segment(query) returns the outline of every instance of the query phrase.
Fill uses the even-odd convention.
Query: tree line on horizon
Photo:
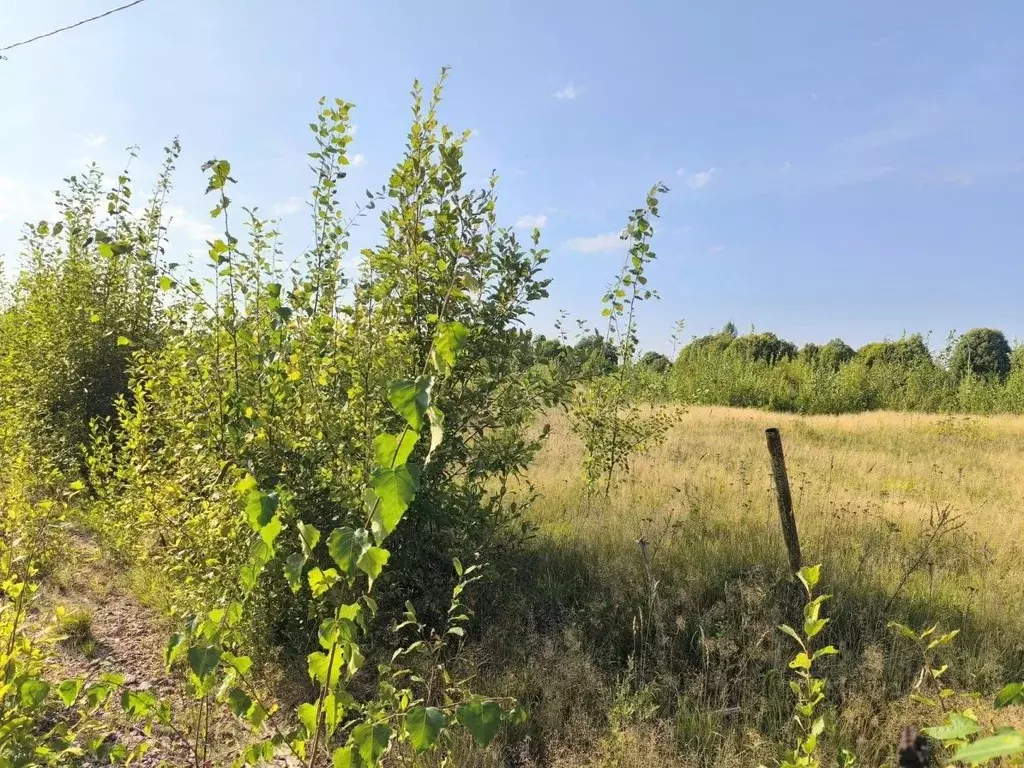
[[[658,351],[647,351],[631,362],[640,370],[644,396],[654,400],[672,400],[698,404],[739,406],[808,413],[839,413],[881,409],[892,410],[987,412],[1024,412],[1024,347],[1013,348],[1002,330],[977,327],[949,340],[944,349],[934,355],[921,334],[909,334],[898,339],[870,342],[856,349],[838,337],[824,343],[807,343],[800,347],[770,331],[740,334],[730,321],[720,331],[693,338],[673,360]],[[609,374],[621,364],[615,349],[599,333],[583,333],[574,344],[540,335],[533,337],[533,354],[537,363],[558,363],[573,375],[585,378]]]

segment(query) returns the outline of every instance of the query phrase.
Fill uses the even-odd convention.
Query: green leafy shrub
[[[950,361],[950,371],[959,380],[969,376],[985,378],[996,378],[1001,381],[1005,380],[1011,369],[1011,348],[1005,336],[1001,331],[984,328],[975,328],[962,335],[957,342]]]

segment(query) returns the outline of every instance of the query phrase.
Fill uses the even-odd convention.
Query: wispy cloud
[[[365,166],[367,161],[365,155],[361,153],[355,153],[350,159],[350,165],[355,168],[357,168]]]
[[[1002,163],[972,164],[961,166],[940,168],[923,174],[921,181],[927,184],[945,185],[967,187],[975,185],[991,179],[1020,173],[1024,173],[1024,159]]]
[[[791,171],[793,167],[791,161],[786,161],[780,168],[781,172],[786,173]]]
[[[285,216],[293,214],[300,210],[304,202],[302,198],[291,196],[285,201],[274,204],[273,209],[273,214],[280,216]]]
[[[701,189],[710,185],[719,172],[718,168],[712,167],[702,171],[690,172],[683,168],[677,169],[677,175],[684,180],[687,186],[693,189]]]
[[[583,253],[593,253],[625,249],[628,244],[621,236],[621,232],[613,232],[590,237],[584,237],[572,238],[564,241],[563,246],[568,250]]]
[[[167,222],[167,226],[170,231],[179,231],[191,241],[200,242],[212,241],[218,237],[218,230],[207,220],[194,218],[180,205],[165,206],[164,211]]]
[[[541,214],[527,214],[520,217],[516,222],[516,228],[526,229],[544,228],[548,222],[548,215]]]
[[[108,138],[105,135],[91,132],[81,136],[80,139],[86,147],[97,148],[105,144]]]
[[[560,100],[574,100],[584,92],[584,88],[576,86],[571,83],[553,94],[553,98]]]
[[[719,244],[717,244],[710,247],[708,251],[712,255],[720,253],[726,250],[726,246]]]
[[[944,111],[933,104],[922,104],[906,112],[896,115],[884,124],[840,141],[836,148],[850,150],[877,150],[909,142],[926,136],[936,131],[944,119]]]

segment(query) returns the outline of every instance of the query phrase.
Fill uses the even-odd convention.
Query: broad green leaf
[[[430,391],[432,384],[432,379],[427,376],[421,376],[414,380],[405,379],[394,382],[389,389],[388,398],[391,405],[399,415],[403,416],[411,429],[417,433],[422,429],[424,416],[430,404]]]
[[[302,545],[303,556],[309,559],[320,540],[321,535],[318,529],[311,525],[298,521],[296,524],[299,532]]]
[[[380,575],[389,558],[390,553],[386,550],[375,546],[371,546],[366,549],[357,563],[358,568],[368,575],[371,585]]]
[[[159,280],[159,285],[161,290],[166,291],[172,290],[178,284],[172,278],[166,275],[162,275]]]
[[[267,525],[263,526],[259,531],[260,536],[268,546],[272,546],[282,531],[283,527],[280,515],[274,515]]]
[[[803,631],[808,639],[812,639],[817,636],[830,620],[828,619],[819,619],[805,622]]]
[[[251,669],[253,662],[251,658],[247,656],[237,656],[232,653],[227,651],[223,651],[221,657],[221,662],[229,666],[240,674],[247,675]]]
[[[266,565],[274,556],[274,548],[262,538],[254,542],[251,552],[249,561],[240,570],[240,581],[247,592],[255,588],[259,577]]]
[[[919,635],[911,628],[898,622],[890,621],[887,625],[888,628],[895,630],[904,636],[912,640],[916,641],[919,639]]]
[[[799,579],[804,585],[808,592],[813,592],[814,587],[817,585],[820,579],[821,564],[811,566],[806,566],[800,569],[797,575]]]
[[[22,706],[29,707],[38,707],[45,701],[49,693],[50,687],[48,683],[42,680],[34,678],[30,678],[21,683],[20,689],[20,695]]]
[[[465,325],[458,321],[452,321],[439,323],[435,335],[433,349],[433,362],[438,371],[443,375],[448,375],[455,364],[458,351],[464,346],[469,336],[469,332]]]
[[[980,727],[976,720],[956,712],[951,712],[948,717],[945,725],[922,729],[925,734],[931,737],[943,742],[965,738],[980,731]]]
[[[58,687],[57,692],[66,707],[71,707],[78,698],[85,681],[80,679],[64,680]]]
[[[320,597],[328,591],[336,584],[340,581],[340,577],[336,570],[332,568],[323,571],[318,567],[314,567],[308,572],[307,577],[313,597]]]
[[[959,635],[960,630],[958,629],[945,634],[929,643],[926,650],[931,650],[938,647],[949,644]]]
[[[314,652],[308,656],[308,672],[311,680],[327,686],[329,676],[331,687],[338,683],[343,663],[343,653],[335,652],[332,660],[329,654],[321,652]]]
[[[376,465],[381,468],[388,469],[405,465],[418,439],[418,434],[409,428],[397,436],[389,434],[381,434],[374,439],[373,444]]]
[[[789,668],[794,669],[804,669],[806,670],[811,668],[811,659],[806,652],[799,652],[789,663]]]
[[[247,498],[246,513],[249,524],[255,531],[259,532],[270,523],[276,512],[278,504],[277,495],[263,493],[257,489],[250,491]]]
[[[1024,683],[1016,682],[1018,683],[1011,683],[1005,686],[996,697],[994,703],[995,708],[1000,709],[1011,705],[1024,703]]]
[[[315,705],[307,702],[301,704],[297,710],[297,715],[299,720],[305,727],[308,733],[311,734],[316,730],[316,722],[317,718]]]
[[[189,649],[187,656],[188,663],[191,670],[198,678],[202,679],[213,672],[216,668],[220,660],[221,653],[219,649],[213,646],[197,646]]]
[[[227,700],[229,709],[239,718],[246,718],[253,705],[253,701],[249,695],[241,688],[235,687],[229,692]]]
[[[816,660],[824,656],[831,655],[836,655],[839,653],[837,649],[830,645],[819,649],[814,652],[812,656],[812,661]]]
[[[423,752],[434,745],[446,723],[445,715],[441,710],[431,707],[416,707],[408,711],[406,718],[406,726],[412,746],[418,752]]]
[[[332,768],[359,768],[359,757],[355,747],[349,744],[348,746],[340,747],[334,750],[332,754]]]
[[[170,636],[165,651],[164,657],[166,670],[169,671],[174,663],[187,648],[187,640],[185,636],[179,633],[175,633]]]
[[[473,701],[459,707],[457,711],[457,719],[470,733],[478,745],[484,747],[488,746],[497,734],[501,724],[501,709],[495,701]]]
[[[980,739],[959,749],[953,756],[953,761],[977,765],[982,764],[994,759],[1024,753],[1024,734],[1017,731],[1007,731],[993,736]]]
[[[147,691],[136,691],[124,690],[121,699],[122,710],[131,719],[137,721],[147,717],[157,705],[157,699],[153,694]]]
[[[379,723],[375,724],[363,723],[353,729],[351,738],[362,760],[370,766],[374,766],[387,749],[390,741],[391,729],[387,724]]]
[[[284,574],[289,585],[293,593],[298,593],[302,586],[302,574],[306,559],[301,552],[291,553],[285,561],[283,568]]]
[[[419,483],[406,465],[393,469],[376,469],[371,476],[371,485],[379,500],[373,516],[378,541],[390,534],[397,526],[414,497]]]
[[[131,343],[130,339],[124,336],[119,336],[116,341],[116,345],[119,347],[124,346],[129,346]]]
[[[360,560],[369,547],[369,533],[364,529],[354,529],[347,527],[334,529],[328,538],[327,545],[330,556],[338,566],[343,573],[350,574],[354,573]]]

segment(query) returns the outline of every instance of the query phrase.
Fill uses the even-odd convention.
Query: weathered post
[[[777,496],[782,530],[787,549],[792,573],[799,571],[802,566],[802,560],[797,528],[788,478],[786,468],[780,432],[778,428],[768,428],[765,432]]]

